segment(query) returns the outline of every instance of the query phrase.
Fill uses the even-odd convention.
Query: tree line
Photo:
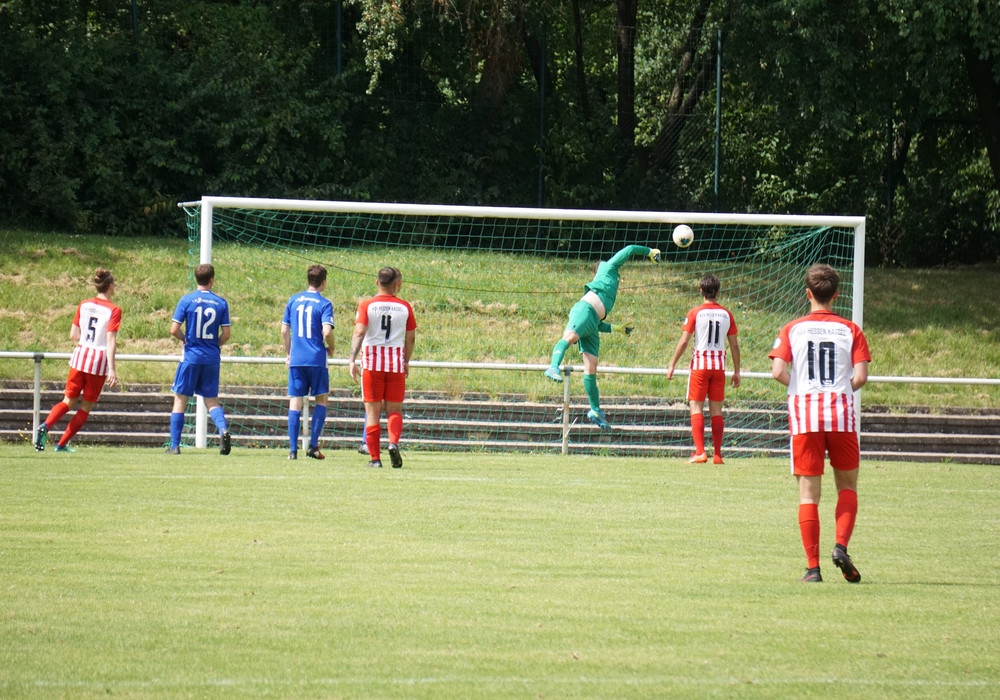
[[[867,215],[869,264],[915,266],[1000,260],[1000,13],[1000,4],[984,0],[963,3],[880,0],[831,3],[814,0],[414,0],[234,0],[170,2],[166,0],[0,1],[0,219],[13,224],[110,235],[181,235],[184,225],[176,204],[205,194],[513,206]]]

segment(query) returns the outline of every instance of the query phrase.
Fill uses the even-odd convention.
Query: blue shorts
[[[176,394],[183,396],[189,396],[198,395],[204,398],[218,398],[220,368],[220,364],[195,364],[181,361],[178,366],[172,390]]]
[[[288,394],[291,397],[321,396],[329,393],[329,375],[328,366],[319,367],[311,366],[289,367]]]

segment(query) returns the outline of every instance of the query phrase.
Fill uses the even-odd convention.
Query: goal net
[[[390,264],[404,273],[400,296],[412,304],[419,327],[409,378],[403,438],[408,448],[564,451],[686,456],[692,445],[686,390],[690,346],[670,382],[665,375],[687,311],[701,302],[699,279],[710,272],[722,281],[719,302],[733,313],[739,332],[744,382],[738,389],[727,387],[725,449],[729,455],[770,454],[788,449],[783,387],[770,379],[769,350],[780,326],[809,309],[804,291],[804,270],[817,261],[833,265],[842,275],[836,312],[862,322],[864,218],[499,208],[207,197],[185,205],[193,266],[208,261],[216,265],[216,290],[230,301],[233,337],[224,351],[222,399],[236,444],[286,447],[287,377],[279,323],[288,297],[306,288],[307,265],[321,263],[329,270],[326,293],[335,307],[335,359],[331,361],[331,397],[322,445],[355,448],[362,440],[363,410],[358,389],[347,374],[346,361],[358,301],[376,293],[376,271]],[[614,430],[602,431],[584,419],[588,406],[582,383],[582,358],[574,347],[566,353],[569,381],[558,385],[542,375],[574,303],[580,299],[596,265],[631,243],[661,249],[661,265],[637,256],[622,266],[618,299],[607,321],[635,326],[632,335],[602,335],[598,376],[602,406]],[[681,222],[694,228],[695,244],[683,250],[671,242],[672,229]]]

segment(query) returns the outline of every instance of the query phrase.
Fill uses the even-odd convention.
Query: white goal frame
[[[865,243],[866,218],[862,216],[802,215],[594,210],[514,207],[494,207],[308,200],[214,196],[203,196],[199,201],[178,203],[181,208],[200,207],[199,263],[212,263],[213,217],[215,209],[248,209],[286,211],[484,218],[515,218],[543,220],[677,224],[714,224],[774,226],[824,226],[854,229],[851,320],[863,328]],[[195,432],[196,447],[203,448],[207,445],[208,413],[200,396],[197,402]]]

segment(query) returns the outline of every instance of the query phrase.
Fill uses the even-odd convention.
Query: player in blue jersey
[[[288,427],[290,448],[289,459],[297,459],[298,440],[301,426],[301,415],[305,396],[315,396],[315,405],[310,426],[310,441],[306,457],[320,460],[325,459],[317,444],[326,419],[329,388],[329,374],[327,360],[334,353],[334,316],[332,303],[321,294],[326,287],[327,271],[322,265],[314,264],[307,269],[308,290],[292,296],[287,303],[282,320],[281,337],[286,353],[286,363],[289,369],[288,391],[289,395]]]
[[[221,355],[220,347],[230,339],[230,319],[228,302],[211,290],[214,284],[214,267],[210,264],[200,264],[195,269],[196,290],[182,297],[173,314],[170,334],[184,344],[181,361],[178,366],[172,390],[175,394],[170,421],[170,445],[166,452],[178,455],[185,416],[185,409],[191,396],[197,395],[202,397],[220,436],[222,456],[231,452],[231,438],[223,410],[218,400]]]
[[[590,406],[587,417],[602,429],[612,429],[600,407],[600,400],[596,377],[600,346],[600,333],[621,332],[627,335],[631,333],[632,326],[608,324],[605,319],[611,312],[616,300],[620,278],[619,268],[634,255],[648,256],[655,263],[660,262],[660,250],[638,245],[629,245],[617,252],[610,260],[599,263],[593,280],[584,287],[586,293],[571,309],[568,322],[562,337],[553,348],[550,367],[545,370],[545,376],[557,382],[562,382],[563,378],[559,368],[569,346],[578,343],[584,365],[583,384]]]

